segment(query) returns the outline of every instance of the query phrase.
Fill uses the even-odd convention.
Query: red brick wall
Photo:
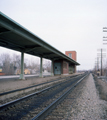
[[[65,53],[68,57],[70,52],[72,54],[72,58],[70,58],[76,61],[77,61],[76,51],[65,51]],[[72,66],[74,67],[74,72],[76,72],[76,65]]]
[[[76,61],[76,51],[65,51],[65,53],[68,57],[70,52],[72,55],[72,59]]]
[[[62,69],[63,67],[63,74],[68,74],[69,72],[69,68],[68,64],[69,66],[68,62],[64,61],[63,62],[62,66],[63,65]]]

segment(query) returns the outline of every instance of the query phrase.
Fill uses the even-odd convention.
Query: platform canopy
[[[0,46],[8,48],[14,50],[22,52],[36,56],[42,57],[47,59],[54,60],[58,60],[62,59],[67,61],[75,65],[79,65],[79,63],[78,63],[61,52],[53,47],[53,46],[50,45],[34,34],[32,33],[28,30],[10,18],[5,15],[1,12],[0,13]]]

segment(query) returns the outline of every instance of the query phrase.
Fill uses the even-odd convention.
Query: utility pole
[[[97,57],[97,69],[99,72],[99,57]]]
[[[99,52],[100,50],[100,54],[97,54],[101,56],[99,56],[101,59],[101,64],[100,62],[101,66],[101,77],[103,74],[103,60],[102,60],[104,56],[103,50],[105,49],[100,48],[102,49],[98,49]]]
[[[97,72],[99,69],[99,58],[98,56],[95,60],[95,64]]]
[[[102,48],[101,50],[101,77],[102,75]]]
[[[107,42],[107,35],[105,36],[103,36],[103,42]],[[107,32],[107,27],[103,27],[103,32]],[[106,67],[106,77],[107,75],[107,65]],[[107,43],[103,43],[103,45],[107,45]]]
[[[103,42],[107,42],[107,35],[105,36],[103,36]],[[107,32],[107,27],[103,27],[103,31],[104,33]],[[105,45],[107,45],[107,43],[102,43]]]

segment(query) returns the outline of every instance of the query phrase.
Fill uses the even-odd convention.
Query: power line
[[[107,41],[107,36],[103,36],[103,40],[104,42]],[[103,32],[107,32],[107,27],[103,27]],[[103,43],[103,45],[106,45],[107,43]]]

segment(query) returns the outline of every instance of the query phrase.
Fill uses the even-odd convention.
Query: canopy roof
[[[64,54],[47,43],[40,38],[35,35],[29,31],[25,28],[21,26],[21,25],[14,21],[10,18],[5,15],[1,12],[0,13],[0,46],[8,48],[14,50],[22,52],[36,56],[42,57],[47,59],[54,60],[58,60],[62,59],[67,61],[71,63],[72,64],[79,65],[79,63],[78,63]]]

